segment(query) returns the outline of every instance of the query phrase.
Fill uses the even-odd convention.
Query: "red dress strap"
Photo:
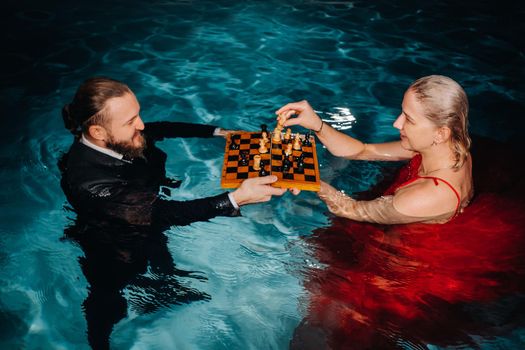
[[[438,177],[424,176],[419,176],[418,171],[422,161],[422,156],[418,154],[412,158],[407,165],[402,168],[393,184],[384,192],[384,195],[393,195],[396,190],[409,184],[419,179],[433,179],[436,186],[438,185],[438,180],[444,183],[452,189],[458,200],[457,207],[456,205],[455,216],[458,213],[461,201],[460,195],[454,187],[450,183],[445,180]]]
[[[390,186],[382,195],[393,195],[398,188],[404,185],[409,181],[413,181],[416,177],[422,161],[422,155],[418,154],[412,158],[406,165],[401,168],[394,181]]]

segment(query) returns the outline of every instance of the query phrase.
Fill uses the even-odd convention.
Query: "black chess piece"
[[[283,173],[288,173],[291,168],[293,164],[289,159],[288,157],[285,157],[283,161]]]
[[[238,150],[240,146],[238,141],[239,139],[239,135],[232,135],[231,139],[230,150]]]
[[[264,132],[268,133],[267,130],[267,125],[265,124],[261,124],[261,133]]]
[[[296,170],[300,173],[302,173],[304,169],[304,161],[303,157],[298,157]]]
[[[303,142],[303,145],[306,146],[311,146],[311,139],[310,141],[311,135],[311,131],[308,131],[305,136],[305,138]]]
[[[261,167],[259,172],[259,176],[267,176],[268,174],[268,173],[265,168],[266,164],[264,160],[261,160],[260,165]]]
[[[247,155],[246,151],[241,151],[240,156],[239,164],[242,166],[247,166],[249,164],[248,153]]]

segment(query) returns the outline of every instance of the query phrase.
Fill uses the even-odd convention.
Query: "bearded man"
[[[271,200],[271,195],[282,195],[286,190],[269,186],[278,179],[270,176],[245,180],[241,186],[233,192],[187,201],[168,200],[160,194],[160,189],[169,190],[177,186],[177,182],[166,177],[165,171],[166,153],[155,146],[155,142],[165,138],[186,137],[210,137],[221,134],[221,129],[214,126],[197,124],[169,122],[144,123],[140,116],[140,105],[130,88],[121,82],[103,77],[96,77],[87,80],[79,87],[71,103],[64,106],[62,113],[65,127],[75,136],[73,144],[60,163],[62,174],[62,189],[81,220],[99,225],[104,223],[164,227],[187,224],[194,221],[206,220],[216,216],[238,216],[241,205]]]

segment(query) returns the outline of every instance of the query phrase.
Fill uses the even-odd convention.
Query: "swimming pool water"
[[[519,141],[524,125],[524,65],[522,8],[442,1],[426,4],[409,0],[403,3],[346,1],[158,1],[145,2],[113,1],[102,6],[87,2],[9,2],[1,16],[3,38],[1,102],[4,107],[0,178],[2,182],[0,241],[0,349],[89,349],[83,305],[90,287],[81,267],[85,252],[63,233],[75,222],[59,185],[58,159],[71,143],[71,135],[63,128],[59,110],[71,99],[79,83],[92,75],[106,75],[126,82],[138,96],[144,121],[168,120],[215,124],[229,129],[256,130],[261,123],[274,124],[274,111],[286,102],[307,98],[326,121],[366,141],[394,140],[397,134],[391,125],[397,115],[404,90],[416,77],[437,73],[451,76],[465,87],[471,104],[471,132],[502,141]],[[114,349],[285,349],[305,314],[309,291],[303,286],[309,270],[324,266],[312,256],[305,240],[315,229],[329,225],[326,209],[313,193],[302,193],[297,199],[288,194],[271,202],[245,207],[241,218],[220,218],[168,230],[165,247],[179,270],[195,272],[190,276],[156,273],[150,264],[134,277],[134,283],[125,289],[127,317],[116,324],[110,337]],[[173,198],[190,199],[220,193],[220,176],[224,139],[180,139],[164,141],[158,145],[168,153],[167,173],[183,181]],[[367,163],[352,163],[331,157],[325,150],[319,149],[322,178],[349,192],[361,192],[382,178],[383,166]],[[523,319],[515,327],[504,330],[496,340],[472,334],[473,343],[427,344],[429,349],[461,348],[514,349],[524,347]],[[196,296],[195,301],[177,303],[173,293],[179,283]],[[410,342],[399,343],[400,348],[410,348]]]

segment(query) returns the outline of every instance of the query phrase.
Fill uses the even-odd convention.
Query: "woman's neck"
[[[448,169],[452,169],[455,162],[454,158],[453,153],[449,145],[445,143],[445,144],[432,145],[430,149],[420,152],[422,157],[422,161],[419,173],[422,175],[426,175],[435,172],[439,170]]]

